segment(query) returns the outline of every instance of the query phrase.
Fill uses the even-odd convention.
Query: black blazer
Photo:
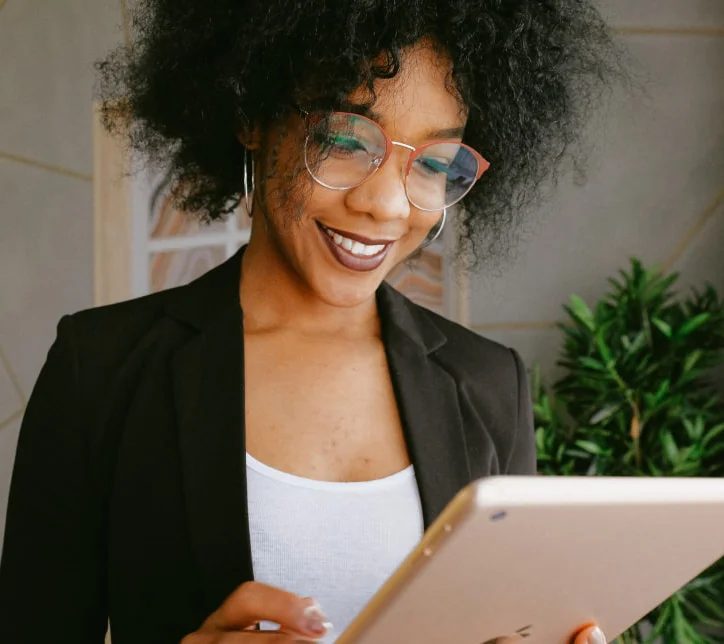
[[[32,395],[22,425],[11,486],[3,556],[0,568],[0,642],[4,644],[102,644],[109,617],[113,644],[176,644],[205,620],[239,584],[253,578],[246,500],[242,313],[238,293],[241,252],[189,285],[141,298],[64,317]],[[410,455],[416,469],[425,522],[428,526],[457,492],[474,478],[495,474],[532,474],[536,466],[531,408],[525,371],[518,355],[416,305],[385,284],[377,292],[384,344]]]

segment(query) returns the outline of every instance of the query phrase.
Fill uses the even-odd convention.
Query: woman
[[[207,219],[222,217],[245,198],[254,217],[249,245],[235,257],[188,286],[63,318],[24,418],[13,477],[0,581],[0,642],[100,643],[110,618],[113,643],[258,644],[335,637],[420,539],[424,529],[467,482],[489,474],[534,474],[535,448],[526,373],[517,354],[414,305],[383,282],[385,276],[448,226],[456,225],[464,250],[484,256],[513,229],[516,219],[573,142],[600,81],[617,66],[609,35],[594,8],[577,0],[446,0],[321,2],[317,0],[144,0],[135,9],[136,42],[100,63],[101,93],[106,100],[106,124],[128,135],[136,148],[173,167],[180,204]],[[606,641],[593,626],[577,636],[576,643]],[[268,621],[282,625],[280,633],[258,632]]]

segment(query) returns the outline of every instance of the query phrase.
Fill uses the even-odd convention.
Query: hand
[[[598,626],[593,625],[585,628],[576,635],[573,644],[606,644],[607,640],[604,634]]]
[[[592,626],[588,626],[576,634],[575,638],[571,644],[606,644],[607,642],[606,638],[600,628],[594,625]],[[505,637],[503,638],[498,638],[495,642],[495,644],[512,644],[515,642],[519,644],[523,640],[520,638],[517,639],[509,637]]]
[[[199,630],[186,636],[180,644],[296,644],[320,638],[325,635],[331,626],[314,600],[298,596],[254,581],[242,585],[228,597],[219,609],[209,616]],[[260,621],[270,621],[280,625],[280,630],[266,633],[252,631]]]

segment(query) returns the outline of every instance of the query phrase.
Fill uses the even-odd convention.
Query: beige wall
[[[91,104],[94,72],[91,64],[119,39],[121,18],[117,0],[0,0],[0,546],[3,532],[7,493],[22,409],[54,337],[57,320],[64,313],[92,305],[93,288]]]
[[[470,321],[481,332],[518,348],[529,362],[552,364],[559,339],[551,325],[560,315],[560,306],[572,290],[593,299],[605,288],[605,278],[634,254],[648,261],[666,261],[683,272],[686,283],[710,280],[724,291],[724,51],[724,4],[719,0],[607,0],[604,4],[652,80],[649,104],[618,104],[595,154],[589,183],[581,189],[563,181],[559,196],[543,210],[517,260],[499,275],[472,278]],[[0,325],[0,536],[3,528],[7,490],[22,409],[45,356],[60,314],[93,304],[91,95],[93,84],[92,62],[122,37],[121,3],[115,0],[0,0]]]
[[[476,277],[471,290],[471,325],[482,333],[519,349],[528,363],[540,362],[547,369],[553,364],[561,338],[554,322],[562,318],[561,306],[574,291],[592,303],[607,287],[606,279],[636,255],[648,263],[657,263],[682,272],[682,285],[700,284],[707,279],[724,292],[724,3],[719,0],[606,0],[604,8],[621,31],[643,74],[648,77],[647,98],[634,102],[617,100],[610,114],[597,125],[596,149],[592,154],[589,182],[581,188],[564,179],[554,200],[547,204],[528,230],[514,263],[504,267],[500,275]]]

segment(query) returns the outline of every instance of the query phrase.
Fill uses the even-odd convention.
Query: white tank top
[[[334,628],[321,642],[329,644],[335,640],[421,539],[424,529],[420,498],[412,466],[387,478],[363,482],[325,482],[294,476],[269,467],[247,454],[248,508],[254,576],[256,580],[300,595],[317,599]],[[273,624],[261,624],[264,629],[275,628]]]

